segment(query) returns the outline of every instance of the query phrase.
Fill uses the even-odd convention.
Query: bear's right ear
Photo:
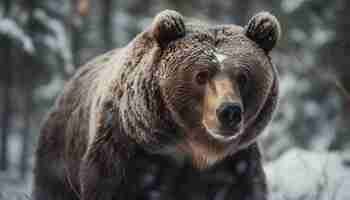
[[[165,10],[161,12],[154,18],[154,19],[152,23],[150,32],[152,36],[156,39],[160,46],[163,47],[167,45],[170,42],[174,40],[184,36],[186,31],[185,28],[183,16],[177,12],[172,10]]]

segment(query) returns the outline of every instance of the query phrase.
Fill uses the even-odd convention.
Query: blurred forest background
[[[323,199],[327,200],[340,199],[350,199],[350,179],[350,62],[348,56],[350,49],[350,0],[244,0],[119,0],[0,0],[0,7],[0,199],[17,199],[16,195],[27,196],[30,192],[33,155],[41,121],[52,105],[55,98],[60,92],[65,82],[81,64],[98,55],[114,48],[123,46],[150,23],[155,14],[164,9],[174,9],[188,17],[195,18],[215,24],[231,23],[245,25],[251,16],[262,10],[269,11],[278,17],[282,25],[283,36],[272,57],[281,75],[280,80],[281,99],[279,108],[274,121],[262,137],[262,145],[266,162],[265,166],[272,191],[272,199]]]

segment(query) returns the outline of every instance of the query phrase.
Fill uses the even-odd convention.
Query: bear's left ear
[[[246,26],[245,25],[244,31],[246,36],[257,43],[259,46],[267,52],[271,51],[275,46],[281,35],[281,31],[280,24],[276,17],[267,12],[260,12],[251,18]]]
[[[154,18],[154,19],[152,23],[150,32],[152,36],[156,39],[160,46],[163,47],[170,42],[174,40],[184,36],[186,31],[185,30],[184,20],[182,15],[175,11],[171,10],[165,10],[161,12]]]

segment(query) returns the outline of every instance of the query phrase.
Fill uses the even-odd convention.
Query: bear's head
[[[280,36],[280,25],[276,18],[267,12],[258,13],[243,27],[234,25],[206,26],[185,24],[182,16],[178,12],[166,10],[158,14],[149,28],[138,36],[127,48],[132,49],[129,53],[125,68],[129,75],[121,79],[132,92],[127,92],[121,107],[123,122],[136,133],[135,138],[158,152],[173,150],[189,155],[197,167],[205,167],[224,157],[250,145],[268,124],[275,109],[278,96],[278,77],[269,55]]]

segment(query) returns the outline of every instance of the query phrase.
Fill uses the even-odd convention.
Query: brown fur
[[[277,73],[268,54],[275,44],[279,35],[277,20],[266,13],[253,17],[245,29],[234,25],[213,26],[185,25],[181,15],[173,11],[164,11],[157,15],[151,26],[123,48],[112,51],[95,59],[80,69],[68,83],[42,127],[36,154],[35,181],[33,194],[35,200],[67,199],[100,200],[115,199],[149,199],[152,191],[156,191],[160,199],[216,199],[219,194],[225,199],[236,199],[250,198],[256,200],[265,199],[266,189],[264,174],[261,166],[260,153],[256,144],[256,138],[267,125],[271,118],[276,106],[278,91]],[[215,139],[209,134],[209,130],[224,131],[215,117],[215,111],[219,105],[226,101],[239,103],[244,108],[242,124],[238,130],[229,130],[238,135],[227,141]],[[201,85],[196,82],[196,75],[204,70],[208,72],[208,81]],[[242,89],[238,78],[249,73],[246,89]],[[227,58],[220,62],[214,53],[224,54]],[[147,175],[157,177],[148,183]],[[260,23],[259,20],[269,21],[271,17],[271,23]],[[216,186],[208,190],[211,185]]]

